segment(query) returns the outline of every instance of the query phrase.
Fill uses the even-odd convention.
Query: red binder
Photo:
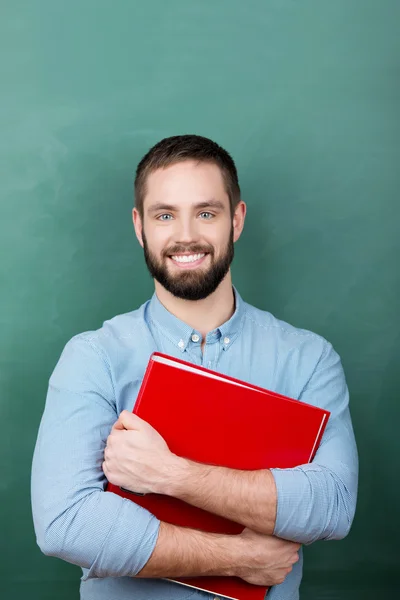
[[[223,466],[236,469],[249,470],[278,467],[287,468],[310,462],[314,456],[329,417],[329,412],[234,378],[154,351],[150,358],[133,412],[151,424],[163,437],[173,453],[198,462]],[[108,483],[107,490],[133,501],[147,509],[159,519],[173,524],[217,533],[238,534],[245,528],[241,525],[188,504],[178,499],[158,494],[134,495]],[[267,591],[266,587],[252,585],[239,578],[229,577],[196,577],[174,579],[174,581],[236,600],[263,600]]]

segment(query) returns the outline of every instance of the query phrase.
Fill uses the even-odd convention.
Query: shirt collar
[[[160,301],[155,291],[149,303],[148,311],[148,315],[155,325],[163,330],[163,333],[183,352],[192,340],[192,336],[198,335],[201,340],[201,334],[196,330],[170,312],[166,308]],[[228,321],[207,334],[207,339],[216,338],[221,340],[224,350],[228,349],[239,334],[243,324],[243,319],[245,312],[245,304],[235,286],[232,286],[235,298],[235,311]]]

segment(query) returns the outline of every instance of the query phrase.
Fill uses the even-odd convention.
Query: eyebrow
[[[212,208],[218,210],[224,211],[226,206],[220,201],[214,199],[206,201],[200,202],[193,205],[193,208],[197,209],[201,209]],[[161,210],[171,211],[175,211],[179,210],[179,207],[174,205],[163,203],[158,203],[149,207],[148,212],[152,214]]]

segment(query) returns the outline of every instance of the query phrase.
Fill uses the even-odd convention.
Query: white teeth
[[[201,254],[188,255],[178,256],[171,256],[172,259],[177,262],[186,263],[192,262],[196,261],[205,256],[204,252]]]

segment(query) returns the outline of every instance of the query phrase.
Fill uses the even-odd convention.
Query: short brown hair
[[[135,181],[135,205],[141,218],[143,219],[143,205],[146,192],[146,183],[148,175],[158,169],[167,167],[175,163],[191,160],[216,164],[221,170],[230,203],[230,207],[232,216],[237,205],[240,201],[240,190],[236,166],[230,154],[215,142],[207,138],[196,135],[180,135],[165,138],[152,147],[141,160],[137,167]]]

